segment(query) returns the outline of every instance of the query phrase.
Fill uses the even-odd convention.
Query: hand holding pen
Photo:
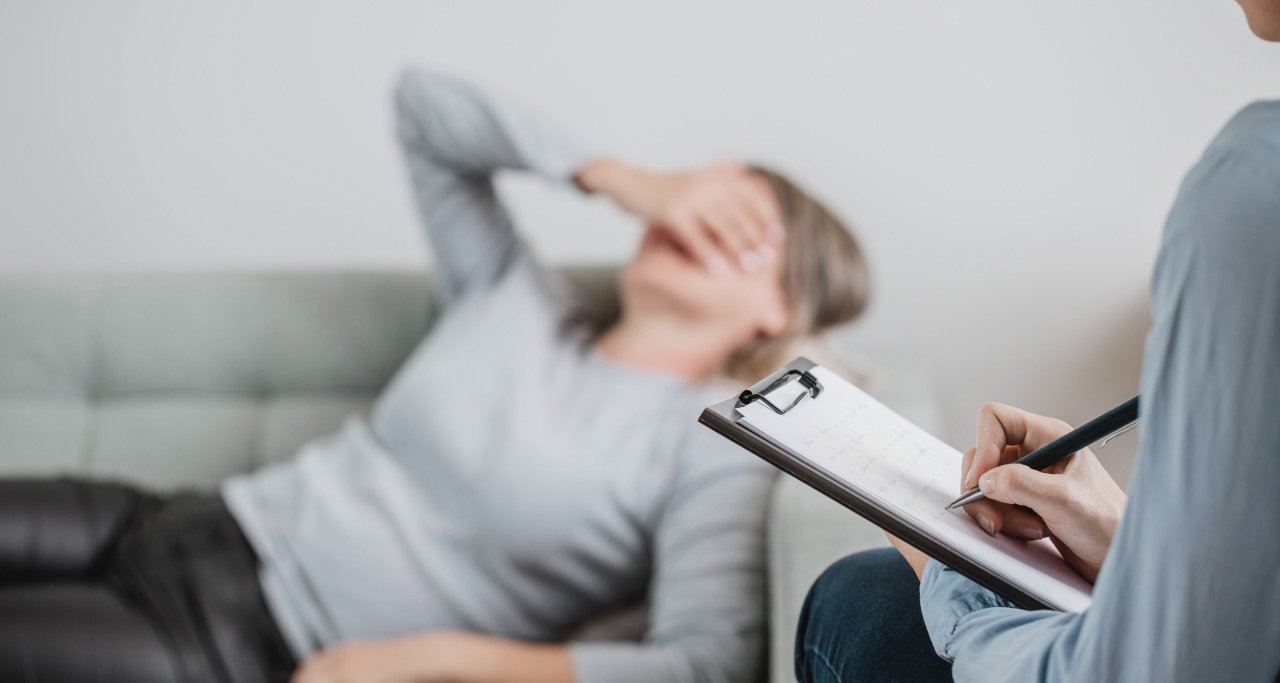
[[[1090,582],[1094,581],[1108,550],[1127,497],[1086,446],[1136,419],[1137,403],[1135,398],[1076,430],[1061,420],[1037,415],[1005,405],[989,404],[982,408],[978,417],[977,444],[965,454],[962,464],[962,487],[967,493],[977,486],[982,495],[969,494],[956,501],[989,534],[1005,533],[1028,541],[1049,536],[1072,567]],[[1029,459],[1034,468],[1015,462],[1047,446],[1044,452]],[[1071,450],[1055,453],[1054,442],[1065,443]],[[1116,422],[1128,405],[1133,417]]]

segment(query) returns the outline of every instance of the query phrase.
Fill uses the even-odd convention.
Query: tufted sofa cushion
[[[376,395],[427,330],[436,312],[430,276],[416,271],[342,272],[241,272],[78,275],[5,275],[0,281],[0,475],[73,474],[133,481],[162,491],[182,487],[210,488],[223,478],[292,455],[304,441],[334,431],[346,415],[367,410]],[[590,316],[603,320],[617,314],[612,268],[569,268],[564,271]]]

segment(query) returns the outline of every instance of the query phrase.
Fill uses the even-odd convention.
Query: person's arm
[[[572,683],[575,679],[572,663],[567,646],[529,643],[462,632],[434,632],[387,640],[345,643],[318,653],[302,663],[291,679],[291,683]]]
[[[421,69],[405,70],[395,89],[397,129],[408,168],[417,207],[431,243],[445,298],[454,298],[470,287],[491,285],[520,255],[528,254],[496,192],[492,176],[502,169],[532,172],[557,182],[572,183],[584,191],[606,196],[623,209],[665,230],[712,270],[722,270],[731,264],[751,271],[775,256],[782,234],[777,205],[767,185],[740,163],[721,163],[689,171],[653,172],[610,157],[588,152],[584,146],[531,110],[459,79]]]
[[[496,281],[515,260],[529,251],[516,233],[511,219],[497,196],[493,174],[502,169],[529,171],[558,182],[571,183],[576,172],[595,157],[555,126],[512,101],[491,94],[464,81],[422,69],[406,69],[395,88],[397,130],[407,164],[415,200],[433,251],[444,297],[455,298],[472,287],[484,287]]]
[[[754,680],[764,638],[764,536],[765,516],[772,471],[699,434],[685,446],[698,451],[683,464],[678,484],[663,507],[655,532],[654,573],[650,593],[650,626],[643,642],[584,642],[567,645],[530,643],[462,632],[434,632],[387,640],[344,643],[311,656],[295,673],[291,683],[650,683],[737,682]]]
[[[654,571],[649,593],[649,628],[643,643],[582,642],[570,646],[578,678],[583,683],[694,683],[729,683],[753,680],[761,662],[765,631],[765,516],[773,473],[768,467],[724,446],[710,433],[692,433],[686,444],[676,485],[661,511],[654,538]]]
[[[1097,580],[1092,606],[1080,615],[1011,609],[966,579],[935,562],[927,563],[921,587],[921,607],[937,652],[954,661],[953,674],[958,681],[1181,680],[1272,680],[1280,670],[1280,546],[1274,523],[1279,518],[1280,442],[1280,272],[1280,150],[1266,140],[1212,147],[1185,182],[1168,223],[1152,289],[1153,323],[1144,357],[1141,451],[1127,507]],[[1020,482],[1003,481],[1000,474],[983,484],[1008,501]],[[1083,494],[1070,503],[1083,512],[1097,501]],[[1040,512],[1054,533],[1053,513]]]

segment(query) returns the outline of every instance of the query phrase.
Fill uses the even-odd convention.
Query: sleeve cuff
[[[582,190],[576,182],[576,175],[591,162],[609,156],[606,152],[575,139],[571,139],[567,136],[562,136],[557,146],[553,149],[549,149],[541,167],[541,172],[555,181],[567,184],[576,189]]]
[[[929,560],[921,578],[920,599],[923,618],[932,643],[937,654],[948,661],[954,661],[955,656],[951,646],[960,620],[967,615],[980,610],[997,607],[1014,607],[1008,601],[935,560]]]

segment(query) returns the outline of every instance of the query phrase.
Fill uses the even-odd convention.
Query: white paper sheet
[[[907,520],[930,536],[1045,602],[1069,611],[1083,610],[1091,601],[1091,586],[1072,570],[1048,539],[1029,543],[1001,535],[989,537],[961,510],[946,511],[944,507],[960,493],[961,453],[922,430],[831,371],[818,366],[811,371],[824,387],[817,399],[807,398],[781,417],[757,401],[738,409],[746,426],[875,501],[896,516]],[[770,395],[775,403],[786,404],[802,388],[795,382]]]

